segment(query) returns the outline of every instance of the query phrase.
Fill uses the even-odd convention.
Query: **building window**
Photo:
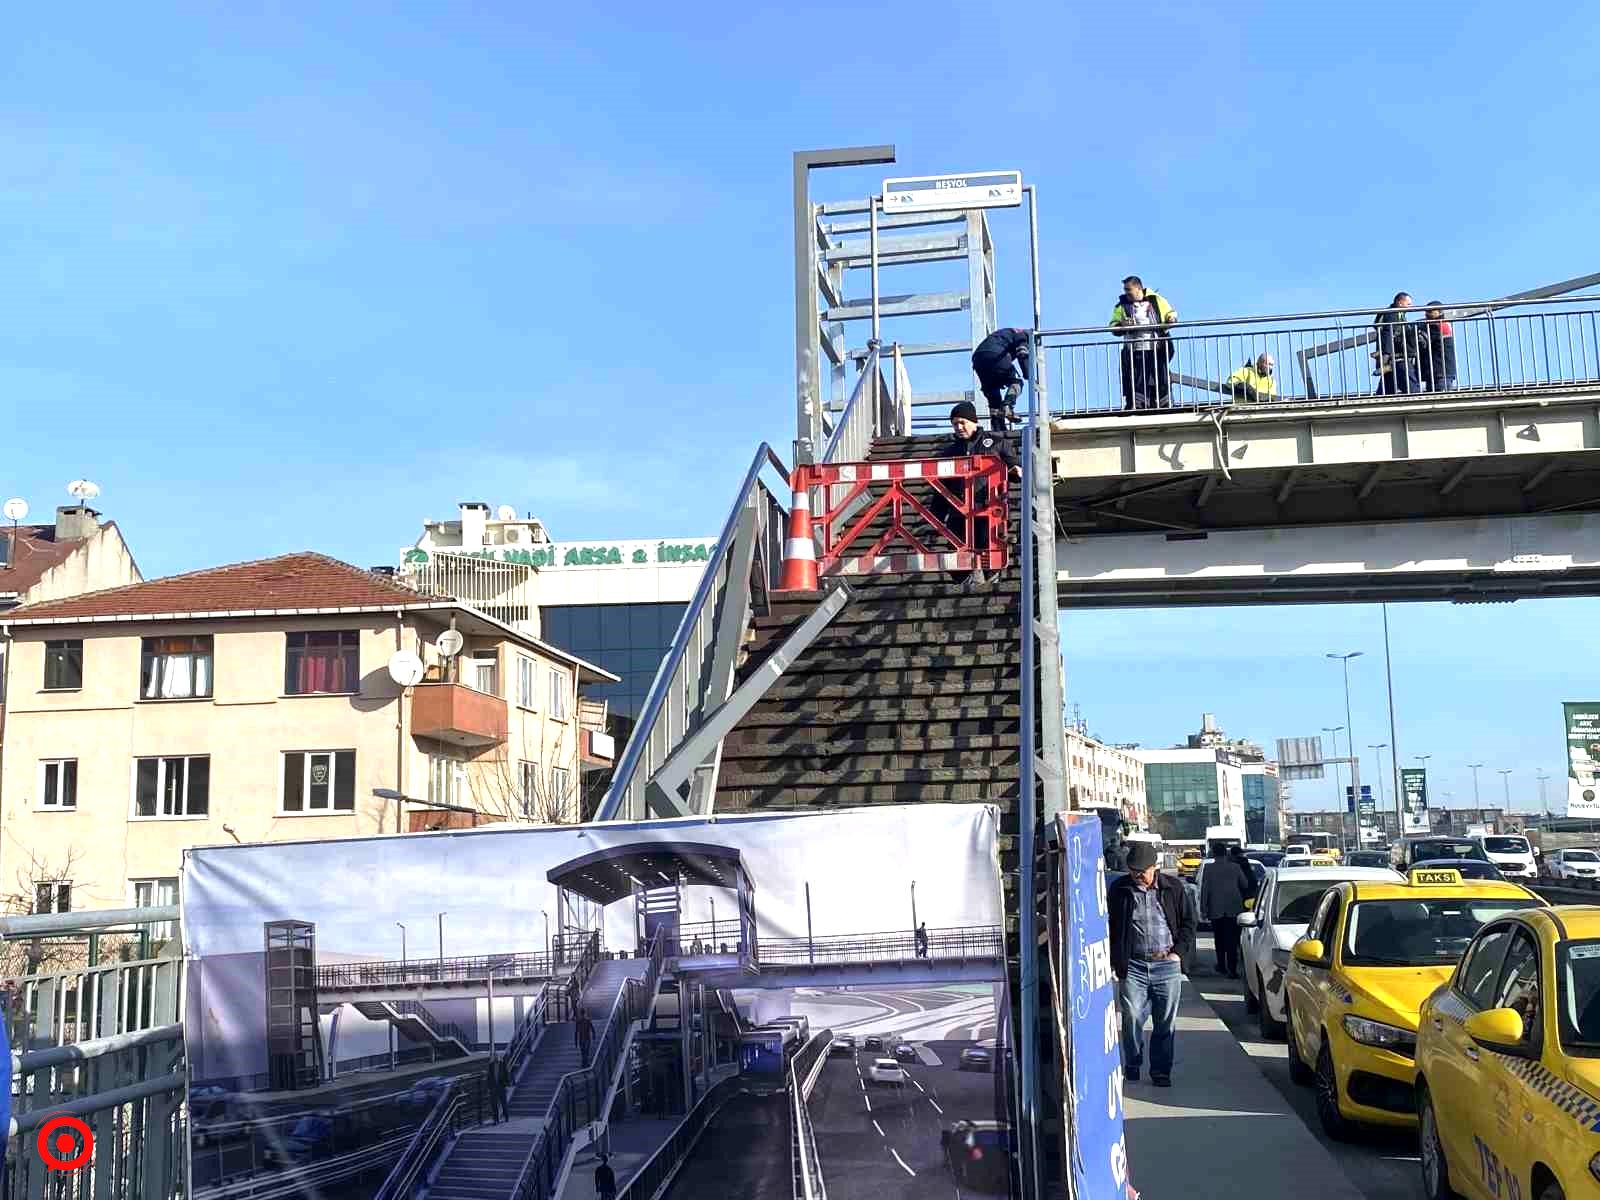
[[[136,879],[131,881],[133,906],[139,908],[172,906],[178,904],[178,879],[174,877],[151,879]],[[169,940],[176,935],[176,922],[158,922],[150,926],[151,936],[154,940],[161,941]]]
[[[81,639],[48,641],[45,644],[44,677],[43,686],[45,690],[73,690],[82,688],[83,672],[83,644]]]
[[[174,818],[207,816],[209,809],[209,756],[204,756],[135,759],[135,816],[141,818]]]
[[[553,767],[551,771],[551,787],[552,807],[565,812],[569,799],[570,779],[570,772],[567,768]]]
[[[464,767],[455,760],[440,756],[432,756],[430,760],[428,800],[436,804],[460,805],[464,789]]]
[[[519,792],[525,817],[532,818],[537,810],[539,794],[540,769],[537,762],[522,759],[519,764]]]
[[[498,656],[496,650],[480,650],[473,652],[469,665],[469,685],[477,691],[490,695],[499,695],[498,678]]]
[[[285,695],[332,694],[353,694],[359,690],[359,631],[342,631],[291,633],[287,635]]]
[[[536,689],[537,667],[536,661],[526,656],[518,655],[518,702],[521,707],[531,709],[536,708]]]
[[[549,673],[549,715],[552,720],[567,720],[567,697],[569,682],[567,673],[550,667]]]
[[[144,700],[206,698],[212,696],[213,637],[206,636],[143,638],[142,643],[140,696]]]
[[[75,759],[43,760],[40,764],[39,807],[48,809],[67,810],[76,809],[77,763]]]
[[[72,912],[71,893],[72,886],[70,881],[47,881],[35,883],[35,892],[33,912],[37,914]]]
[[[355,751],[299,751],[284,753],[282,812],[296,814],[342,812],[354,812],[355,772]]]

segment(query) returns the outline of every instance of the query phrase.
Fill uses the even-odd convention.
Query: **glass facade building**
[[[1146,791],[1151,829],[1165,840],[1184,839],[1203,839],[1208,826],[1219,824],[1220,805],[1218,764],[1214,760],[1207,762],[1145,762]]]
[[[1279,780],[1276,775],[1263,771],[1246,769],[1243,779],[1243,791],[1245,811],[1246,841],[1253,844],[1278,844],[1282,838]]]

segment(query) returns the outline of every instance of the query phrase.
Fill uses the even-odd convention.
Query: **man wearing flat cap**
[[[1194,947],[1197,917],[1186,900],[1181,880],[1158,870],[1156,845],[1139,840],[1129,844],[1126,874],[1108,887],[1108,906],[1111,966],[1119,981],[1118,989],[1124,1078],[1131,1083],[1140,1079],[1145,1057],[1144,1021],[1150,1018],[1149,1055],[1150,1081],[1157,1087],[1171,1086],[1175,1047],[1175,1025],[1182,985],[1182,961]]]

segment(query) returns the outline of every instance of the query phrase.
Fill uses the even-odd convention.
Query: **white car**
[[[1309,865],[1312,857],[1309,846],[1302,844],[1296,844],[1285,847],[1280,863],[1280,867]]]
[[[1257,1014],[1262,1037],[1283,1038],[1286,1013],[1285,979],[1292,945],[1304,934],[1319,900],[1329,887],[1347,880],[1405,881],[1403,876],[1389,868],[1281,866],[1268,872],[1255,907],[1238,918],[1241,937],[1240,957],[1245,977],[1246,1010]]]
[[[1474,838],[1491,861],[1508,880],[1536,879],[1539,871],[1528,838],[1517,834],[1484,834]]]
[[[1600,855],[1594,850],[1586,848],[1568,848],[1550,852],[1545,858],[1551,877],[1559,879],[1590,878],[1600,878]]]
[[[907,1073],[899,1063],[890,1058],[879,1058],[874,1060],[869,1068],[868,1075],[869,1081],[875,1085],[903,1087],[908,1079]]]

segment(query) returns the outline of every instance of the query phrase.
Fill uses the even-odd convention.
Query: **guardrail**
[[[710,1088],[656,1150],[618,1191],[618,1200],[660,1200],[691,1153],[707,1125],[726,1104],[746,1093],[740,1075],[733,1075]]]
[[[875,438],[882,436],[901,436],[910,433],[910,391],[899,347],[891,347],[893,387],[885,380],[882,370],[882,352],[876,348],[872,349],[862,364],[856,386],[834,425],[819,459],[820,463],[857,462],[867,458]]]
[[[187,1135],[183,1111],[185,1083],[182,1025],[171,1024],[16,1055],[13,1062],[13,1112],[7,1133],[28,1151],[14,1155],[4,1190],[7,1200],[69,1195],[111,1200],[169,1200],[181,1195]],[[73,1190],[56,1192],[64,1175],[47,1171],[39,1155],[31,1152],[34,1138],[46,1122],[57,1116],[77,1117],[91,1127],[95,1149],[87,1165],[68,1176]]]
[[[466,1128],[481,1126],[485,1118],[486,1081],[480,1073],[460,1078],[443,1094],[410,1142],[405,1153],[389,1173],[372,1200],[410,1200],[420,1182],[425,1179],[437,1155],[448,1143],[451,1138]]]
[[[828,936],[813,938],[765,939],[758,944],[758,962],[763,966],[790,964],[831,965],[862,963],[913,962],[925,959],[947,963],[1000,959],[1004,953],[1003,929],[997,926],[966,928],[944,928],[928,930],[926,949],[920,949],[914,931]]]
[[[440,959],[386,960],[318,965],[316,969],[316,983],[319,991],[335,991],[369,987],[396,987],[435,984],[479,983],[487,980],[491,970],[497,979],[531,979],[552,978],[562,973],[566,965],[558,955],[541,953],[512,953],[500,955],[463,956]]]
[[[800,1082],[802,1077],[812,1080],[819,1069],[833,1035],[830,1030],[812,1039],[786,1063],[790,1105],[791,1135],[791,1172],[794,1200],[826,1200],[826,1192],[807,1102],[809,1088]]]
[[[1055,392],[1051,416],[1105,415],[1129,411],[1291,402],[1335,406],[1381,399],[1415,401],[1419,395],[1442,401],[1600,386],[1600,294],[1564,298],[1451,303],[1433,320],[1420,309],[1355,309],[1303,314],[1210,319],[1143,328],[1146,343],[1114,335],[1105,325],[1041,333],[1040,353],[1049,356]],[[1274,359],[1273,394],[1252,398],[1234,375],[1266,353]]]
[[[17,1041],[34,1049],[47,1045],[63,1045],[166,1024],[178,1019],[185,969],[182,958],[161,958],[85,966],[19,978],[23,1008],[29,1024]]]
[[[734,685],[738,650],[751,613],[777,585],[783,557],[786,511],[760,477],[770,467],[788,487],[789,471],[766,443],[761,443],[749,467],[693,597],[684,614],[613,773],[612,783],[597,809],[595,820],[638,819],[647,816],[646,783],[712,710],[726,700]],[[720,762],[720,747],[694,778],[690,802],[701,812],[709,804]]]
[[[1555,904],[1582,904],[1589,905],[1600,903],[1600,880],[1576,879],[1540,879],[1526,885],[1537,894]]]

